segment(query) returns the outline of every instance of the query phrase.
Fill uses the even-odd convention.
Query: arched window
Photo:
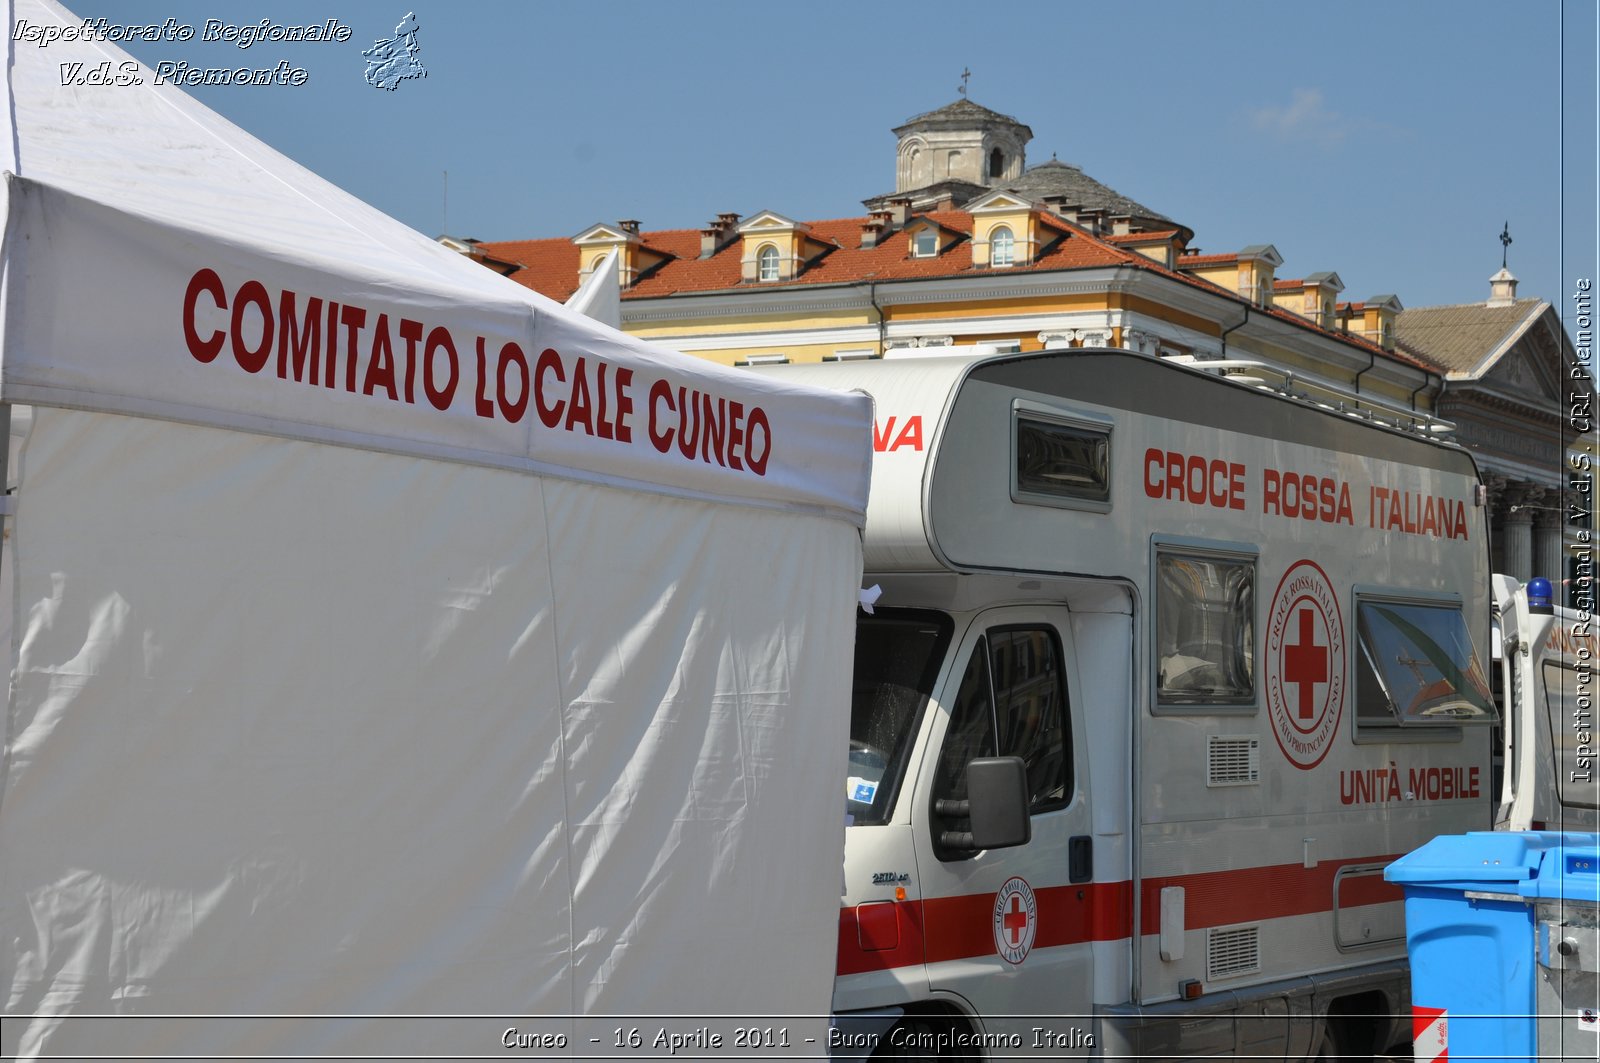
[[[760,248],[757,255],[758,275],[758,281],[777,281],[779,277],[779,251],[774,245],[768,244]]]
[[[1011,230],[1004,226],[1000,226],[990,231],[990,265],[998,267],[1014,265],[1014,237]]]
[[[999,178],[1004,176],[1005,159],[1001,150],[996,148],[991,151],[989,158],[989,176],[992,178]]]
[[[604,262],[606,257],[604,253],[594,258],[590,265],[590,272],[592,273],[598,271]]]

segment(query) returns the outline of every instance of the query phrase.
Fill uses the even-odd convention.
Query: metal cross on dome
[[[971,74],[970,70],[964,66],[961,76],[962,84],[958,90],[963,97],[966,97],[968,93],[968,84]]]
[[[1513,241],[1509,231],[1509,223],[1507,220],[1499,237],[1499,239],[1503,246],[1502,267],[1504,270],[1507,265],[1507,254],[1509,246]]]

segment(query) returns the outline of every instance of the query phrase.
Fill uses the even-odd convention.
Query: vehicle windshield
[[[857,825],[883,824],[891,817],[911,746],[950,638],[952,622],[941,613],[879,609],[876,614],[858,618],[852,700],[850,757],[847,810]]]

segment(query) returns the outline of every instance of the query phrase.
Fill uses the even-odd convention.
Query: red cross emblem
[[[1313,719],[1315,706],[1314,699],[1316,684],[1327,682],[1329,675],[1327,647],[1316,645],[1314,611],[1309,606],[1298,609],[1298,643],[1285,646],[1283,676],[1286,682],[1297,686],[1297,709],[1299,720]]]
[[[1005,882],[997,893],[993,910],[993,935],[997,952],[1007,963],[1020,964],[1028,956],[1034,941],[1038,924],[1037,900],[1029,884],[1020,877],[1013,877]]]
[[[1015,947],[1021,943],[1022,935],[1028,924],[1028,918],[1022,907],[1022,900],[1019,895],[1013,894],[1010,899],[1010,907],[1003,917],[1003,926],[1011,944]]]
[[[1346,682],[1347,652],[1338,591],[1316,562],[1307,559],[1292,563],[1279,582],[1268,610],[1264,651],[1264,695],[1268,720],[1281,751],[1294,767],[1310,771],[1323,761],[1335,739],[1342,716]]]

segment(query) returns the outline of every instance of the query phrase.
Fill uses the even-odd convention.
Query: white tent
[[[0,625],[12,675],[0,780],[0,1054],[433,1056],[501,1051],[502,1030],[545,1015],[575,1056],[595,1050],[580,1016],[827,1014],[834,965],[850,656],[871,441],[867,399],[812,392],[644,345],[520,289],[351,198],[168,87],[64,87],[61,64],[128,59],[105,42],[12,40],[0,146],[5,177],[0,402],[30,408],[11,462]],[[44,0],[13,0],[7,25],[81,26]],[[236,1018],[86,1019],[139,1013]]]

